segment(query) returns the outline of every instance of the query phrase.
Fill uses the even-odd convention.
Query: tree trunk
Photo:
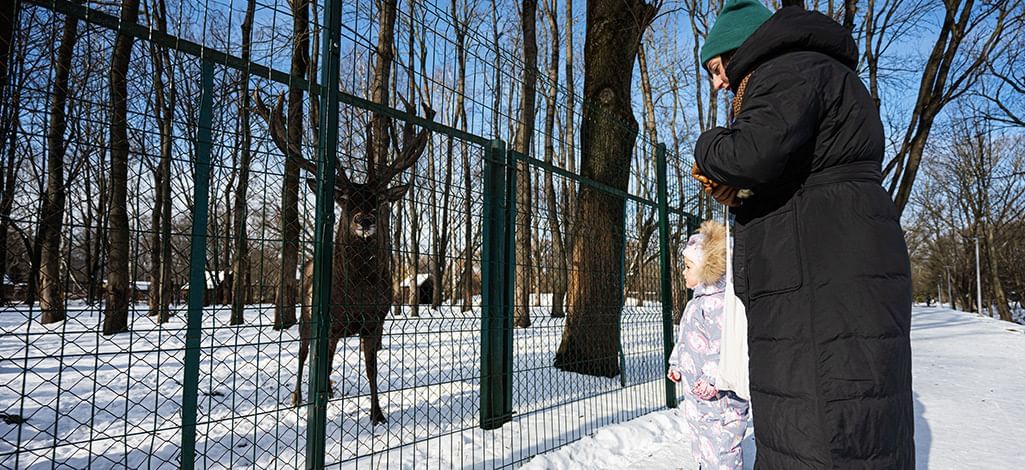
[[[683,261],[680,255],[680,247],[686,240],[686,221],[684,217],[677,216],[677,222],[671,237],[669,247],[671,260],[672,286],[671,290],[673,319],[674,325],[679,325],[687,299],[687,291],[683,274]],[[679,156],[681,151],[681,140],[676,124],[677,117],[681,111],[681,95],[677,77],[669,75],[673,100],[673,111],[671,115],[669,128],[673,146],[673,155]],[[685,194],[685,177],[683,171],[677,171],[677,192],[681,197]]]
[[[646,256],[652,238],[657,231],[657,223],[654,212],[646,217],[643,208],[637,207],[636,218],[637,247],[627,273],[627,281],[635,290],[639,290],[638,307],[644,306],[643,284],[645,270],[650,258]],[[643,39],[638,48],[637,59],[640,72],[643,107],[644,127],[649,143],[642,146],[647,154],[643,164],[645,175],[638,175],[639,179],[650,181],[650,168],[655,159],[654,152],[654,146],[659,141],[656,127],[655,110],[651,83]],[[638,188],[644,188],[644,181],[638,181]]]
[[[450,214],[451,191],[453,176],[453,163],[454,139],[449,135],[447,142],[445,166],[440,170],[444,172],[444,179],[441,194],[442,199],[440,217],[436,233],[434,259],[433,265],[434,269],[435,283],[433,292],[434,296],[432,304],[433,308],[438,309],[444,303],[446,288],[452,286],[445,283],[448,278],[446,274],[448,264],[447,255],[451,238]]]
[[[111,198],[110,203],[108,239],[108,262],[105,312],[102,333],[108,335],[128,331],[128,313],[132,290],[129,285],[129,224],[127,210],[127,189],[129,148],[127,130],[127,74],[130,61],[133,38],[126,34],[118,34],[114,46],[110,72],[110,156],[111,160],[110,183]],[[121,23],[134,24],[138,22],[139,0],[123,0],[121,11]]]
[[[577,105],[575,90],[574,51],[573,47],[574,21],[572,6],[573,1],[565,1],[565,8],[565,61],[566,123],[562,128],[565,132],[566,149],[562,158],[565,162],[565,168],[571,173],[576,173],[576,164],[575,153],[576,145],[575,112]],[[568,267],[569,255],[572,251],[572,238],[573,228],[576,222],[573,218],[575,214],[576,187],[569,178],[562,178],[561,194],[564,200],[561,207],[562,219],[562,240],[564,255],[563,264]],[[566,278],[564,292],[568,289],[568,270],[564,274]]]
[[[462,165],[463,186],[464,240],[464,246],[457,292],[462,294],[462,312],[467,312],[472,309],[473,299],[473,244],[473,225],[469,219],[473,210],[472,181],[471,168],[468,142],[460,140],[460,149]],[[461,16],[457,10],[457,0],[451,0],[451,11],[452,21],[455,26],[457,71],[456,94],[456,123],[462,131],[466,131],[468,125],[465,104],[466,66],[466,52],[465,41],[470,19],[464,2],[464,10]]]
[[[567,288],[567,266],[559,204],[556,195],[552,172],[544,171],[544,189],[546,200],[547,216],[552,246],[552,260],[549,268],[552,299],[551,317],[565,317],[564,300]],[[548,23],[550,54],[547,70],[548,87],[546,97],[546,111],[544,125],[544,161],[549,165],[553,164],[555,151],[554,145],[555,123],[559,77],[559,46],[557,12],[555,8],[554,0],[544,0],[543,7]]]
[[[18,19],[21,0],[13,0],[6,3],[0,12],[0,47],[0,103],[3,103],[0,107],[5,108],[8,102],[9,94],[15,92],[9,86],[11,63],[14,55],[15,33],[18,29]],[[4,142],[4,139],[0,139],[0,142]]]
[[[515,238],[516,265],[515,269],[514,326],[524,328],[531,326],[530,311],[530,295],[532,280],[531,214],[533,210],[529,165],[521,160],[516,163],[516,186],[515,190],[516,206],[515,222],[517,234]],[[537,69],[536,14],[537,4],[536,0],[522,0],[521,23],[524,62],[521,77],[522,85],[518,118],[518,126],[513,144],[513,150],[522,154],[531,155],[531,145],[534,128]]]
[[[1000,271],[1000,265],[994,243],[994,233],[993,224],[985,223],[985,238],[987,255],[989,263],[989,279],[993,293],[993,301],[999,314],[1000,319],[1006,321],[1013,321],[1011,314],[1007,297],[1002,281],[999,275]]]
[[[8,274],[8,243],[11,226],[11,216],[17,183],[16,178],[21,161],[16,150],[17,139],[14,130],[20,111],[20,85],[12,91],[9,110],[5,109],[5,113],[11,118],[4,122],[4,137],[0,144],[0,148],[5,149],[0,159],[3,164],[2,179],[3,185],[0,194],[0,278]],[[4,294],[0,293],[0,301],[8,300]]]
[[[843,25],[848,31],[853,32],[855,26],[854,22],[857,10],[857,0],[844,0],[844,14]]]
[[[575,226],[569,289],[569,310],[561,343],[555,358],[555,366],[563,370],[597,376],[612,377],[620,373],[619,356],[619,319],[623,304],[623,273],[625,200],[588,187],[581,187],[575,220],[588,222]],[[585,46],[584,116],[581,132],[582,146],[582,176],[626,191],[633,149],[639,128],[631,107],[632,79],[636,54],[643,33],[658,9],[640,0],[625,0],[621,2],[588,2],[587,7],[587,35]]]
[[[245,324],[244,312],[245,306],[251,300],[249,247],[247,230],[248,216],[248,191],[252,153],[251,148],[252,144],[251,115],[248,77],[243,74],[240,85],[240,95],[239,114],[241,133],[241,152],[239,172],[239,181],[236,194],[234,211],[235,215],[234,237],[235,241],[235,253],[231,270],[233,274],[232,299],[232,308],[229,322],[232,326]],[[242,61],[250,61],[253,20],[255,11],[255,0],[247,0],[245,17],[241,26],[242,38]]]
[[[946,105],[976,83],[988,61],[989,54],[1003,38],[1002,36],[1011,7],[1004,3],[973,10],[974,0],[954,0],[945,3],[945,17],[935,44],[925,65],[919,87],[917,99],[903,140],[897,155],[884,167],[884,177],[895,170],[889,189],[899,213],[903,212],[909,200],[927,142],[935,119]],[[996,24],[972,47],[975,57],[969,58],[960,57],[959,50],[968,32],[988,20]],[[957,67],[959,60],[968,62]],[[991,18],[994,12],[997,17]]]
[[[173,124],[176,95],[176,88],[170,56],[164,48],[151,44],[151,53],[154,70],[153,81],[156,113],[160,136],[160,156],[158,166],[154,174],[156,193],[151,219],[152,223],[151,245],[150,249],[151,265],[149,299],[150,316],[157,316],[157,323],[162,324],[169,320],[171,298],[173,294],[171,283],[171,248],[170,244],[171,224],[171,209],[170,180],[173,143]],[[159,31],[167,33],[165,0],[159,0],[154,7],[155,26]],[[166,86],[164,79],[165,73],[167,77]]]
[[[62,258],[60,251],[62,224],[65,210],[64,163],[66,148],[64,136],[67,127],[66,112],[69,89],[69,77],[74,48],[77,41],[78,20],[68,17],[65,21],[55,67],[55,76],[51,98],[50,121],[47,136],[47,183],[46,194],[39,217],[40,267],[38,283],[41,321],[44,325],[65,320],[64,299],[60,265]]]
[[[296,324],[296,309],[298,289],[296,282],[298,262],[300,223],[298,216],[299,169],[297,160],[302,155],[291,155],[293,149],[286,153],[282,194],[281,219],[281,229],[283,240],[281,259],[280,283],[275,311],[274,330],[281,330],[290,328]],[[293,19],[293,44],[290,74],[294,77],[306,77],[309,60],[309,0],[291,0]],[[287,122],[287,133],[289,146],[299,152],[302,147],[304,124],[303,91],[301,86],[290,84],[288,91]]]

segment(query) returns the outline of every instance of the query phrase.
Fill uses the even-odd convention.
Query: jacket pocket
[[[747,295],[749,299],[756,299],[761,297],[795,291],[801,287],[803,281],[802,268],[796,212],[791,203],[779,210],[749,224],[746,228],[745,240]]]

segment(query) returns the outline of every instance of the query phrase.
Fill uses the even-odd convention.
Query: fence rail
[[[246,13],[231,1],[167,6],[163,0],[143,4],[139,22],[126,21],[108,4],[62,0],[20,0],[16,20],[21,68],[5,85],[5,107],[17,123],[0,159],[12,208],[3,217],[4,306],[0,308],[0,466],[13,468],[292,467],[509,467],[573,441],[604,425],[676,405],[677,390],[664,376],[676,316],[686,301],[680,250],[699,222],[698,188],[686,177],[688,165],[659,145],[639,139],[628,186],[620,189],[583,176],[570,165],[506,148],[506,133],[495,124],[510,115],[472,95],[490,89],[511,103],[516,89],[497,84],[521,64],[480,43],[464,89],[454,89],[442,58],[415,58],[413,44],[435,43],[448,52],[454,27],[433,4],[402,13],[410,62],[394,66],[394,85],[434,110],[421,114],[368,99],[370,85],[347,86],[348,75],[369,75],[379,28],[375,2],[313,2],[308,37],[315,38],[310,73],[285,72],[295,34],[289,1],[242,2],[257,25],[266,61],[250,60],[228,30]],[[127,142],[117,142],[111,117],[118,111],[106,72],[118,38],[131,38],[125,102]],[[60,267],[47,270],[41,233],[54,222],[42,216],[56,176],[66,197],[59,220]],[[616,223],[598,222],[576,209],[584,189],[623,206]],[[115,276],[128,277],[126,328],[108,332]],[[69,85],[60,85],[58,60],[40,44],[73,43]],[[49,140],[58,88],[65,87],[70,128]],[[127,233],[128,273],[112,272],[112,233]],[[125,195],[117,196],[114,152],[126,150]],[[422,134],[422,156],[403,169],[400,160]],[[56,306],[37,296],[47,281],[60,287]],[[613,288],[585,306],[587,282]],[[389,184],[375,182],[389,164],[398,169]],[[49,157],[57,150],[67,173],[54,172]],[[386,422],[375,425],[372,410],[378,399]],[[112,216],[119,196],[125,202],[124,221]],[[563,112],[575,113],[576,104],[562,102]],[[451,103],[465,97],[469,112]]]

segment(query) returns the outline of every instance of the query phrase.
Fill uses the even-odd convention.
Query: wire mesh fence
[[[65,0],[17,1],[14,57],[4,96],[5,127],[0,237],[4,277],[0,315],[0,466],[14,468],[447,467],[506,468],[585,436],[597,428],[675,404],[675,392],[664,376],[673,320],[687,301],[679,252],[701,217],[716,216],[691,179],[687,163],[644,137],[638,140],[624,187],[616,189],[582,176],[583,153],[571,139],[543,129],[528,153],[505,149],[514,128],[511,108],[522,63],[466,26],[468,11],[420,2],[382,12],[389,2],[185,1],[72,2]],[[580,211],[585,193],[621,208],[615,218]],[[380,40],[394,14],[395,54],[383,63]],[[544,103],[538,119],[553,106],[582,120],[578,102],[565,98]]]

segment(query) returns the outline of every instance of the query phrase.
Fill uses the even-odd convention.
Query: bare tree
[[[47,187],[39,218],[40,269],[38,281],[41,322],[46,324],[65,320],[64,297],[61,274],[61,234],[66,199],[64,169],[66,147],[65,132],[67,128],[66,111],[69,92],[69,78],[73,54],[78,37],[78,20],[68,16],[64,22],[55,68],[53,87],[50,94],[50,119],[47,135]]]
[[[912,199],[915,207],[913,225],[914,235],[927,237],[927,250],[914,261],[925,264],[923,275],[929,278],[927,285],[949,283],[956,304],[972,309],[975,304],[975,244],[977,238],[981,246],[983,275],[987,304],[995,306],[1001,319],[1011,321],[1009,292],[1014,292],[1014,279],[1021,276],[1018,261],[1006,257],[1004,252],[1015,250],[1015,227],[1025,215],[1025,180],[1021,176],[1025,170],[1025,154],[1020,151],[1021,136],[997,134],[991,124],[973,112],[964,120],[951,123],[947,140],[929,144],[936,156],[925,165],[922,184],[916,189]]]
[[[115,40],[110,69],[110,153],[111,169],[109,178],[111,195],[109,211],[108,249],[107,294],[102,332],[105,336],[128,331],[128,313],[131,291],[129,284],[129,267],[130,249],[129,224],[127,210],[128,163],[129,151],[127,128],[127,74],[130,61],[133,38],[127,34],[119,33]],[[138,21],[139,9],[139,0],[123,0],[120,19],[124,24],[134,24]]]
[[[514,323],[516,327],[525,328],[531,325],[530,312],[531,268],[532,240],[530,236],[532,228],[532,193],[529,166],[525,161],[518,161],[516,165],[516,209],[515,225],[522,234],[515,238],[516,245],[515,250],[517,260],[515,270]],[[517,120],[517,128],[513,142],[512,150],[530,156],[534,129],[537,71],[536,13],[537,0],[522,0],[520,23],[523,42],[523,64],[521,72],[521,83],[519,113]]]
[[[582,176],[626,191],[634,145],[638,130],[631,104],[633,69],[641,37],[659,9],[659,4],[652,5],[640,0],[627,0],[620,2],[588,2],[587,7],[587,38],[585,44],[584,114],[581,132],[582,146]],[[621,284],[625,200],[588,187],[581,187],[579,193],[572,256],[573,271],[569,281],[569,309],[561,343],[555,358],[555,366],[563,370],[598,376],[612,377],[620,373],[618,357],[620,332],[618,318],[622,310],[623,292]]]
[[[1022,57],[1021,52],[1025,46],[1025,34],[1016,34],[1004,39],[1010,41],[1000,54],[995,55],[987,65],[989,78],[985,87],[979,87],[973,95],[989,106],[981,108],[984,118],[1003,125],[1021,128],[1025,128],[1025,58]],[[1025,2],[1015,15],[1019,17],[1025,17]]]
[[[545,171],[543,184],[547,210],[547,219],[550,233],[552,252],[552,263],[549,274],[551,286],[552,303],[550,316],[555,317],[565,317],[564,300],[567,288],[567,262],[560,208],[551,171]],[[549,165],[553,164],[555,151],[554,141],[555,133],[555,120],[557,109],[557,99],[559,79],[559,28],[555,0],[542,0],[542,9],[547,21],[548,44],[550,53],[546,69],[547,73],[545,102],[544,139],[544,161]]]
[[[473,269],[474,238],[473,225],[469,220],[472,209],[472,169],[470,163],[470,151],[468,142],[460,140],[460,148],[464,196],[463,197],[464,230],[463,237],[464,247],[462,257],[462,267],[460,271],[457,291],[462,293],[462,311],[469,311],[472,307],[474,270]],[[466,47],[466,39],[473,13],[472,8],[467,1],[463,0],[461,11],[457,8],[457,0],[452,0],[450,12],[452,21],[456,36],[456,55],[457,67],[455,95],[456,99],[455,107],[456,119],[452,125],[458,125],[461,130],[467,131],[468,121],[465,103],[467,58]]]
[[[25,74],[23,72],[25,33],[15,34],[20,29],[14,26],[20,23],[20,0],[5,3],[4,9],[0,14],[0,92],[0,278],[5,278],[8,274],[8,236],[11,224],[11,215],[15,194],[17,169],[20,165],[20,157],[16,151],[17,141],[15,134],[19,121],[21,98]],[[0,292],[0,301],[6,301],[6,292]]]
[[[172,205],[170,189],[174,113],[177,89],[168,50],[154,43],[150,43],[151,60],[153,67],[153,91],[155,114],[159,130],[160,142],[160,152],[159,161],[154,173],[155,196],[151,219],[149,314],[157,317],[157,323],[167,322],[171,316],[169,310],[173,295],[171,249],[171,215]],[[147,11],[151,26],[162,32],[167,33],[167,21],[166,4],[165,0],[156,0]]]
[[[564,167],[571,173],[576,173],[576,112],[578,104],[575,89],[575,70],[573,38],[575,21],[572,8],[573,0],[565,0],[565,31],[564,35],[565,43],[565,125],[559,126],[563,133],[562,140],[565,147],[561,160],[565,162]],[[562,204],[560,210],[562,214],[562,228],[564,257],[568,266],[571,249],[575,209],[576,187],[569,178],[561,178],[561,188]]]
[[[889,54],[897,44],[918,26],[921,20],[932,7],[926,0],[868,0],[864,10],[865,13],[862,26],[858,30],[863,40],[861,59],[866,73],[869,91],[878,109],[881,103],[879,84],[882,77],[881,59]]]
[[[249,78],[243,75],[240,81],[239,97],[240,101],[238,110],[241,134],[241,142],[239,172],[239,181],[236,191],[234,211],[235,215],[235,223],[233,236],[235,241],[235,250],[231,272],[233,273],[232,300],[232,308],[229,324],[240,325],[245,323],[244,313],[246,304],[251,301],[251,271],[248,235],[247,231],[249,206],[248,195],[251,161],[252,163],[252,137],[249,88]],[[241,27],[242,37],[241,52],[243,61],[249,61],[251,57],[252,30],[255,11],[255,0],[247,0],[246,13]]]
[[[304,95],[302,87],[295,83],[289,83],[287,111],[287,147],[281,151],[285,152],[280,215],[282,243],[280,275],[274,319],[274,330],[287,329],[296,324],[296,314],[297,294],[296,275],[298,264],[300,225],[298,214],[299,169],[297,161],[303,157],[301,153],[304,130]],[[309,0],[290,0],[293,19],[293,37],[290,73],[292,77],[306,77],[309,63]]]
[[[999,0],[974,8],[975,0],[952,0],[944,3],[945,13],[938,37],[924,66],[917,97],[907,128],[896,155],[884,166],[884,176],[890,177],[889,191],[893,197],[899,212],[903,212],[910,195],[934,121],[942,109],[953,100],[961,96],[978,81],[979,76],[994,51],[1002,47],[1006,41],[1005,31],[1019,31],[1022,19],[1009,16],[1014,9],[1008,0]],[[962,46],[967,46],[968,52],[961,52]]]
[[[637,54],[640,73],[643,109],[644,132],[648,142],[642,143],[641,147],[643,154],[642,171],[636,175],[638,188],[648,191],[653,176],[651,167],[655,160],[655,145],[659,142],[656,124],[656,114],[652,88],[652,82],[649,74],[645,50],[645,42],[642,38]],[[643,280],[646,266],[657,257],[657,253],[653,254],[649,253],[651,241],[657,230],[656,211],[646,210],[638,206],[635,211],[635,231],[637,239],[634,245],[626,271],[627,286],[635,291],[643,292],[644,290],[640,284]],[[638,297],[639,306],[643,306],[644,295]]]

